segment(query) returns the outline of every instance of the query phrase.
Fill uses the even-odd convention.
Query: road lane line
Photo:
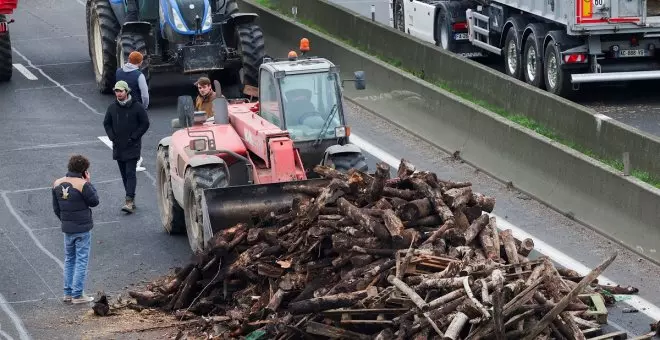
[[[37,188],[18,189],[16,190],[8,190],[4,191],[5,193],[10,194],[22,193],[35,191],[46,190],[50,190],[53,188],[51,187],[39,187]],[[96,185],[99,184],[104,184],[118,181],[122,181],[122,178],[117,178],[119,179],[115,179],[92,182],[92,184]]]
[[[32,340],[26,329],[21,318],[15,312],[12,307],[0,292],[0,308],[8,315],[17,331],[21,340]]]
[[[62,261],[45,248],[41,242],[37,239],[33,232],[16,211],[10,201],[7,195],[7,192],[2,192],[1,195],[7,208],[14,217],[32,239],[33,241],[42,252],[55,261],[62,270],[64,270],[64,266]]]
[[[70,96],[75,99],[87,108],[94,113],[98,115],[105,115],[97,111],[84,101],[81,97],[77,96],[64,87],[63,85],[56,81],[45,73],[42,69],[36,66],[24,55],[14,47],[11,49],[19,56],[27,62],[28,66],[35,69],[40,73],[46,78]]]
[[[98,140],[99,138],[105,145],[111,149],[112,149],[113,145],[112,141],[109,140],[109,137],[105,136],[98,136]],[[146,168],[141,166],[143,159],[141,156],[137,163],[136,168],[136,172],[141,172],[146,171]],[[155,182],[155,181],[151,175],[147,173],[147,176]]]
[[[83,145],[99,143],[96,139],[91,141],[85,141],[69,142],[57,143],[47,144],[43,144],[32,146],[20,148],[4,151],[0,151],[1,152],[25,151],[47,149],[63,147],[67,147]]]
[[[108,221],[104,222],[94,222],[94,226],[97,226],[109,224],[117,224],[121,222],[119,221]],[[34,231],[52,230],[55,229],[61,229],[60,225],[56,227],[52,227],[38,228],[31,229]]]
[[[548,256],[553,260],[562,266],[573,269],[582,275],[588,274],[591,269],[557,249],[553,247],[509,222],[503,218],[491,213],[489,215],[495,217],[497,221],[498,228],[502,230],[511,229],[514,236],[519,239],[530,238],[534,240],[534,249],[543,254]],[[362,149],[366,152],[383,161],[394,168],[398,168],[400,163],[400,159],[375,146],[351,132],[351,142]],[[620,301],[627,304],[645,314],[653,320],[660,320],[660,308],[652,304],[652,303],[637,295],[630,295],[630,300]],[[602,275],[597,280],[608,282],[612,285],[618,285],[612,280]]]
[[[0,329],[0,335],[1,335],[5,338],[3,339],[9,340],[13,340],[13,337],[12,337],[7,333]]]
[[[31,72],[21,64],[19,63],[14,63],[13,66],[22,74],[28,79],[31,80],[38,80],[38,78]]]

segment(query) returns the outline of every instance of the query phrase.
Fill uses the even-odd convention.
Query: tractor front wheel
[[[209,165],[187,169],[184,179],[184,210],[186,229],[189,242],[191,249],[195,253],[204,251],[205,245],[204,237],[205,233],[203,223],[202,198],[204,189],[228,187],[228,177],[225,168],[215,165]],[[213,235],[206,235],[210,237]]]
[[[140,52],[146,60],[147,54],[147,45],[144,37],[139,34],[131,32],[125,32],[118,38],[116,50],[116,58],[117,58],[119,67],[122,67],[128,60],[130,53],[134,51]],[[150,79],[149,68],[147,63],[144,61],[140,68],[147,81]]]
[[[169,149],[166,145],[158,148],[157,155],[157,181],[158,185],[157,194],[157,199],[161,218],[161,222],[165,230],[170,234],[177,234],[182,233],[186,230],[185,225],[184,212],[180,205],[176,202],[171,183],[169,159]]]
[[[112,93],[115,79],[115,74],[117,67],[117,61],[115,53],[116,49],[116,40],[120,27],[108,0],[91,0],[91,4],[88,13],[88,38],[89,50],[94,70],[97,85],[101,93]]]
[[[0,34],[0,81],[4,82],[10,80],[12,76],[12,56],[10,36],[9,31]],[[0,23],[6,22],[6,18],[4,15],[0,15]]]

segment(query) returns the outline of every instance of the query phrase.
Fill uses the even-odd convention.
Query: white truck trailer
[[[655,49],[660,46],[660,1],[655,0],[418,0],[393,0],[391,5],[393,27],[448,51],[472,58],[494,55],[501,55],[506,74],[558,95],[567,96],[582,83],[656,79],[660,79],[660,63]]]

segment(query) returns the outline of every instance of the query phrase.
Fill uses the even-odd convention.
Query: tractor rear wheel
[[[140,52],[146,59],[147,55],[147,46],[145,38],[140,34],[132,32],[123,32],[117,41],[116,50],[116,57],[118,62],[118,66],[121,67],[126,63],[131,52],[136,51]],[[145,61],[140,67],[141,72],[143,73],[147,81],[150,79],[149,66]]]
[[[97,85],[101,93],[112,93],[112,89],[115,81],[115,73],[117,68],[116,49],[116,40],[120,27],[116,18],[111,8],[108,0],[91,0],[91,5],[88,14],[87,22],[88,28],[88,42]]]
[[[334,168],[342,172],[346,172],[352,168],[364,172],[368,171],[368,164],[366,163],[366,159],[362,153],[341,153],[337,154],[328,156],[328,162],[326,165]]]
[[[228,177],[225,168],[217,165],[208,165],[194,168],[189,168],[186,172],[184,179],[184,212],[187,235],[191,249],[195,253],[203,251],[205,247],[204,237],[205,233],[203,222],[202,200],[203,190],[206,189],[228,187]],[[206,235],[210,237],[213,235]]]
[[[9,31],[4,33],[0,33],[0,81],[9,81],[12,76],[12,55],[11,46],[10,35]],[[0,15],[0,22],[6,22],[6,18],[4,15]]]
[[[170,234],[178,234],[183,233],[186,229],[184,211],[177,202],[174,196],[171,181],[169,159],[169,149],[166,145],[158,148],[157,155],[157,184],[158,182],[157,199],[161,218],[161,222],[165,230]]]
[[[265,54],[265,47],[264,36],[261,27],[255,24],[242,24],[237,26],[238,44],[239,53],[241,54],[243,63],[241,80],[243,84],[258,87],[259,69],[263,61]]]

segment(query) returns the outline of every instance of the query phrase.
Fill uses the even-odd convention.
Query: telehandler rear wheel
[[[0,33],[0,82],[9,81],[12,77],[12,55],[11,46],[10,35],[9,31],[4,33]],[[6,18],[4,15],[0,15],[0,22],[6,22]]]
[[[229,182],[225,167],[217,165],[207,165],[194,168],[189,168],[186,172],[184,179],[184,209],[186,229],[188,238],[192,251],[196,253],[203,251],[205,247],[204,236],[205,233],[203,225],[202,197],[204,189],[227,187]],[[209,238],[213,235],[207,235]]]
[[[116,51],[116,40],[120,27],[116,18],[111,8],[108,0],[91,0],[91,5],[89,9],[87,21],[88,29],[88,43],[97,85],[100,92],[108,94],[112,92],[115,80],[115,73],[117,68]]]
[[[165,230],[170,234],[180,234],[186,231],[184,212],[180,205],[175,200],[171,183],[169,160],[169,146],[158,147],[157,156],[157,181],[158,185],[157,194],[157,199],[161,218],[161,222]]]

